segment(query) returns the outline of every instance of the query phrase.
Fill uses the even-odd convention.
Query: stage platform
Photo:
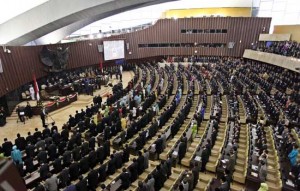
[[[18,120],[17,114],[14,109],[13,114],[9,117],[7,117],[7,121],[6,125],[0,128],[0,132],[2,139],[0,139],[0,144],[2,144],[5,137],[9,140],[13,142],[15,140],[17,133],[19,133],[26,138],[28,130],[33,133],[35,128],[42,130],[42,124],[40,116],[33,116],[32,118],[25,121],[25,124],[21,122],[17,123],[17,118]],[[76,110],[80,110],[93,102],[93,96],[85,95],[77,95],[77,101],[71,103],[71,104],[49,113],[49,114],[54,120],[60,131],[63,124],[67,122],[70,114],[74,115]],[[112,92],[112,87],[106,87],[102,86],[100,90],[94,91],[94,96],[99,95],[103,96],[102,100],[106,103],[106,96]],[[131,71],[123,71],[123,86],[126,87],[129,81],[133,79],[134,73]],[[108,82],[114,85],[120,81],[114,78]],[[26,101],[17,104],[21,106],[26,106]],[[36,106],[36,101],[30,101],[31,106]],[[51,118],[49,118],[49,122],[52,122]]]

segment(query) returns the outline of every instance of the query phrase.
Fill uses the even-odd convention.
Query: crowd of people
[[[294,41],[265,41],[267,42],[260,41],[256,49],[259,51],[260,51],[277,54],[290,57],[300,58],[300,45],[298,42]]]

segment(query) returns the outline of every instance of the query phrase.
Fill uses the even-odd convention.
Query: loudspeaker
[[[103,52],[103,45],[98,45],[98,52]]]

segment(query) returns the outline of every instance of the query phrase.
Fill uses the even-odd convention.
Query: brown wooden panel
[[[166,19],[158,20],[156,24],[146,29],[103,39],[99,39],[63,44],[46,45],[49,49],[55,49],[58,47],[70,47],[70,55],[67,68],[69,69],[98,64],[103,58],[103,54],[98,53],[97,45],[102,44],[102,40],[125,39],[125,54],[127,60],[137,59],[151,57],[174,55],[193,55],[196,48],[198,52],[197,55],[226,56],[230,56],[241,57],[245,48],[250,48],[252,42],[258,41],[259,34],[263,32],[265,26],[265,32],[269,32],[271,18],[258,18],[214,17],[209,17],[205,18],[188,18],[173,20],[175,19]],[[7,47],[11,50],[11,54],[4,53],[1,48],[0,52],[4,73],[0,74],[0,96],[1,96],[31,81],[34,72],[37,78],[47,75],[44,71],[38,55],[43,46],[34,46],[32,47]],[[161,48],[138,48],[138,44],[149,43],[222,43],[235,42],[234,49],[222,48],[202,48],[198,47],[188,48],[183,47]],[[180,29],[228,29],[227,34],[182,34]],[[129,50],[126,49],[126,43],[129,43]],[[114,63],[112,62],[104,62],[104,67],[106,63]],[[127,53],[131,51],[131,56]],[[242,43],[238,42],[242,39]]]

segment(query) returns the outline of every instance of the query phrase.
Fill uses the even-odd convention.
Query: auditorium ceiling
[[[155,11],[144,10],[143,12],[151,13],[145,16],[151,21],[161,18],[161,13],[169,9],[180,9],[216,7],[216,5],[223,7],[252,7],[252,0],[209,0],[211,1],[203,0],[122,0],[95,0],[91,1],[81,0],[21,0],[10,0],[9,3],[5,0],[0,0],[0,44],[13,45],[11,46],[22,45],[35,45],[53,43],[57,43],[65,37],[97,21],[100,21],[111,16],[127,12],[131,10],[138,10],[144,7],[152,7]],[[129,19],[129,21],[147,22],[141,20],[141,15],[133,13]],[[100,30],[106,30],[102,22]],[[99,31],[97,27],[91,27],[90,32],[95,29]],[[175,4],[167,4],[172,1]],[[123,15],[123,19],[128,18]],[[109,22],[109,19],[103,22]],[[154,7],[151,5],[159,5]],[[131,18],[135,16],[135,20]]]

